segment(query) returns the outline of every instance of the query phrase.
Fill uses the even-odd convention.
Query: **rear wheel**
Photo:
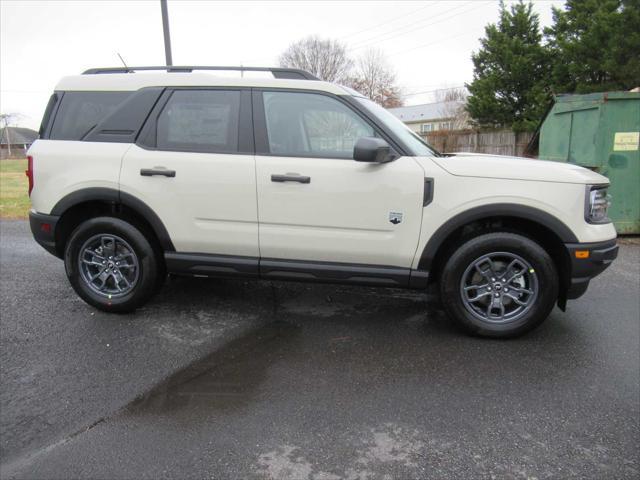
[[[157,257],[149,241],[136,227],[121,219],[109,217],[99,217],[84,222],[73,232],[65,248],[65,269],[70,282],[77,294],[86,302],[102,310],[112,312],[126,312],[131,311],[145,303],[157,288],[160,272]]]
[[[493,337],[512,337],[526,333],[537,326],[548,317],[558,297],[558,274],[552,259],[542,247],[527,237],[511,233],[489,233],[471,239],[461,245],[446,263],[440,282],[442,301],[447,313],[469,333]]]

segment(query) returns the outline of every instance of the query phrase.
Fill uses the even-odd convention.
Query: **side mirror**
[[[355,143],[353,156],[354,160],[361,162],[378,163],[385,163],[394,160],[394,156],[390,153],[391,149],[388,143],[382,139],[375,137],[361,137]]]

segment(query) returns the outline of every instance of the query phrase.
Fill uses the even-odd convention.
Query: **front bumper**
[[[30,227],[35,240],[39,244],[50,253],[58,257],[62,257],[56,246],[55,236],[56,226],[60,217],[58,216],[42,214],[31,211],[29,214]]]
[[[590,281],[593,278],[609,267],[618,254],[618,246],[615,238],[609,241],[594,243],[587,243],[565,244],[570,260],[570,271],[569,282],[566,297],[568,299],[576,299],[583,295],[586,291]]]

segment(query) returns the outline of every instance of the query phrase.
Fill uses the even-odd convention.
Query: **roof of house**
[[[465,102],[459,101],[444,101],[425,104],[392,108],[388,110],[405,123],[409,122],[413,122],[442,119],[451,117],[451,114],[459,107],[463,106]]]
[[[11,145],[18,144],[31,144],[38,138],[39,134],[38,132],[28,128],[18,127],[6,127],[0,129],[0,145],[6,145],[10,140]]]

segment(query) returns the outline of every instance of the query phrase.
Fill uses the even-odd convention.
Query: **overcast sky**
[[[433,89],[461,86],[472,79],[471,52],[477,50],[486,24],[497,20],[498,0],[393,1],[259,2],[185,1],[169,0],[169,13],[174,65],[239,65],[272,66],[277,64],[278,55],[292,42],[308,35],[337,39],[347,44],[354,57],[368,47],[380,48],[387,56],[406,95],[406,105],[433,101]],[[135,1],[64,1],[0,0],[0,112],[5,113],[17,112],[23,115],[20,125],[34,128],[38,126],[48,98],[60,77],[80,73],[88,67],[120,66],[118,52],[129,65],[164,65],[164,51],[159,0]],[[535,1],[535,9],[540,15],[542,25],[551,24],[551,5],[562,6],[564,1]]]

